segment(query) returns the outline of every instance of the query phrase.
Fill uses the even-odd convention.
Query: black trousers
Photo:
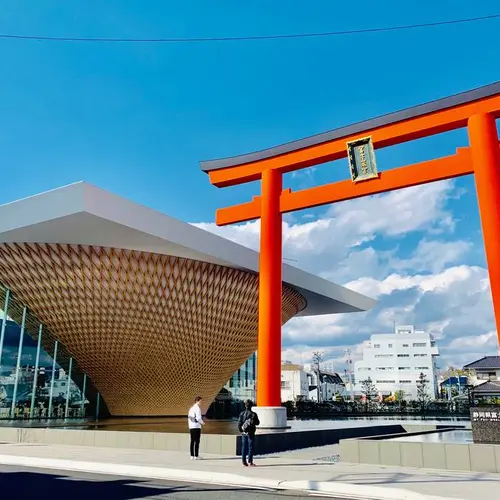
[[[201,434],[201,428],[196,428],[194,429],[190,429],[190,456],[193,457],[198,457],[199,453],[199,449]]]

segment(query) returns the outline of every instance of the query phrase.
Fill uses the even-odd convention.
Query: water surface
[[[110,418],[97,421],[89,420],[52,420],[48,421],[30,420],[0,421],[0,426],[19,427],[50,428],[126,431],[181,433],[187,432],[187,422],[186,418],[161,417],[152,418]],[[308,419],[294,419],[287,421],[290,428],[283,432],[291,432],[348,428],[372,426],[395,425],[457,425],[470,428],[470,422],[467,418],[455,417],[429,418],[428,417],[384,416],[380,417],[351,417]],[[207,434],[239,434],[235,420],[208,420],[202,431]]]

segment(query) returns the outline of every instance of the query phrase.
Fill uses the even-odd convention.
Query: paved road
[[[167,499],[180,500],[270,500],[274,498],[280,500],[296,500],[300,498],[304,498],[304,494],[281,492],[270,490],[242,489],[223,486],[181,483],[177,482],[157,481],[85,473],[29,468],[22,468],[15,466],[6,466],[0,465],[0,497],[7,499],[15,498],[22,499],[51,500],[57,499],[86,500],[159,500]]]

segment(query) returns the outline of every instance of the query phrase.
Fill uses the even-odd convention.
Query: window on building
[[[409,354],[398,354],[398,358],[408,358],[409,356]]]
[[[290,382],[288,381],[281,381],[281,389],[289,389],[290,387]]]
[[[409,346],[409,344],[402,344],[402,347],[406,348],[404,347],[408,348]]]
[[[394,356],[391,354],[382,354],[378,355],[375,355],[375,358],[391,358]]]
[[[393,344],[388,344],[388,348],[392,348],[393,346]]]
[[[395,384],[395,380],[376,380],[376,383],[379,384]]]
[[[403,384],[410,384],[413,382],[410,380],[400,380],[400,383]]]
[[[429,355],[427,354],[414,354],[414,357],[426,357]]]
[[[421,371],[425,370],[427,370],[430,368],[426,366],[422,367],[416,367],[416,370],[423,370]]]
[[[425,347],[428,345],[425,343],[413,343],[413,347],[415,348],[416,347]]]
[[[379,348],[382,346],[379,344],[374,344],[373,347],[375,348]]]
[[[399,367],[399,370],[404,370],[402,371],[407,370],[405,371],[411,370],[411,367]]]

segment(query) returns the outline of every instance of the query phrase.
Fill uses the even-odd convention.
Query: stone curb
[[[174,469],[133,465],[42,458],[26,456],[6,455],[0,455],[0,464],[5,465],[83,472],[100,474],[172,481],[181,481],[189,483],[197,483],[214,484],[239,487],[250,487],[264,489],[291,490],[310,492],[352,500],[460,500],[456,498],[425,495],[407,490],[345,483],[321,481],[288,481],[249,477],[236,474],[194,470]]]

